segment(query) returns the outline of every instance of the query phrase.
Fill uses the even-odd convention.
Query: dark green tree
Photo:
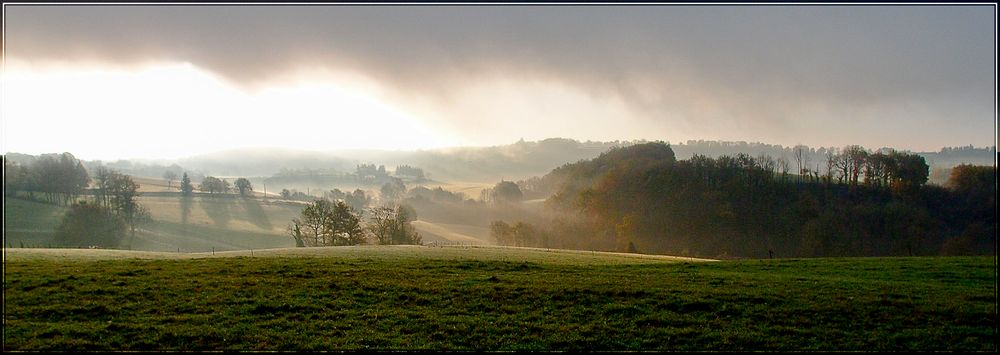
[[[194,188],[189,177],[187,173],[185,172],[182,177],[181,181],[180,190],[184,196],[190,196],[193,194]]]
[[[63,217],[61,223],[57,229],[53,239],[59,246],[74,247],[85,247],[96,246],[104,248],[115,248],[119,246],[125,236],[126,224],[123,220],[109,211],[106,207],[94,204],[89,204],[85,202],[80,202],[72,205]]]
[[[926,183],[929,176],[929,167],[923,157],[916,154],[894,151],[889,154],[889,158],[894,164],[889,168],[892,179],[890,185],[893,191],[899,195],[912,196]]]
[[[10,196],[16,196],[17,191],[29,191],[32,178],[28,167],[8,159],[4,158],[4,194]]]
[[[37,189],[44,194],[50,203],[60,203],[68,205],[77,198],[89,184],[89,176],[82,163],[69,153],[63,153],[57,156],[51,155],[42,156],[32,164],[31,168]]]
[[[538,234],[536,228],[532,225],[524,222],[518,221],[511,229],[512,238],[515,246],[524,247],[535,246],[538,240]]]
[[[492,237],[498,245],[507,246],[513,245],[513,239],[512,230],[511,226],[507,223],[500,220],[496,220],[491,223],[490,228],[490,232]]]
[[[221,193],[227,193],[229,189],[228,183],[224,180],[211,176],[206,176],[200,185],[200,190],[204,192],[209,192],[210,194]]]
[[[511,181],[501,181],[495,185],[493,189],[494,195],[494,199],[498,202],[505,202],[507,203],[520,202],[523,197],[523,194],[518,185]]]
[[[381,197],[384,203],[392,203],[399,200],[407,190],[402,180],[398,178],[391,178],[390,181],[382,185],[381,190],[380,188]]]
[[[245,178],[239,178],[234,182],[234,186],[238,191],[241,196],[248,196],[252,193],[253,189],[251,182]]]
[[[365,192],[357,188],[353,193],[349,194],[345,193],[344,200],[350,207],[356,211],[362,211],[367,208],[371,201],[370,197],[366,196]]]

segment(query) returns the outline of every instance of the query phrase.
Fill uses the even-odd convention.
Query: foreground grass
[[[99,260],[35,258],[6,258],[4,286],[4,350],[208,350],[408,349],[695,350],[953,350],[996,351],[996,258],[872,258],[748,261],[699,263],[635,258],[636,263],[601,261],[581,262],[583,254],[574,254],[575,262],[558,262],[559,257],[518,259],[523,251],[498,249],[450,249],[416,248],[370,248],[310,257],[294,256]],[[477,260],[477,252],[494,255]]]

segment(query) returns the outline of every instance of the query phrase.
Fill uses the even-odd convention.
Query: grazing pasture
[[[27,247],[42,247],[49,244],[62,218],[66,211],[65,207],[56,205],[16,198],[9,198],[5,196],[3,208],[4,219],[3,228],[5,247],[19,247],[23,245]]]
[[[286,228],[291,219],[297,217],[305,206],[305,202],[255,198],[242,198],[235,196],[197,196],[183,200],[176,192],[168,195],[149,193],[138,198],[140,204],[149,209],[152,220],[138,229],[132,250],[197,252],[294,247],[294,241],[288,234]],[[4,247],[60,247],[53,237],[66,211],[67,207],[22,199],[4,197]],[[489,232],[485,227],[462,224],[436,222],[422,219],[415,222],[414,227],[424,236],[424,241],[448,244],[492,244]],[[124,243],[120,248],[129,249]]]
[[[152,220],[139,228],[131,248],[135,250],[156,251],[186,251],[239,250],[255,248],[277,248],[294,246],[294,242],[285,231],[286,224],[301,211],[301,205],[286,202],[230,197],[194,197],[182,200],[179,196],[141,196],[138,200],[141,205],[149,209]],[[61,247],[53,238],[67,207],[21,199],[4,197],[4,247]],[[119,248],[128,249],[128,244],[124,242]]]
[[[364,246],[356,247],[298,248],[209,253],[163,253],[96,250],[5,249],[5,350],[322,350],[327,349],[544,350],[951,350],[996,351],[996,258],[988,257],[860,258],[712,261],[644,255],[502,247]]]

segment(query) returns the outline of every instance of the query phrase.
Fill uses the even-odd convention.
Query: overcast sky
[[[210,6],[29,6],[4,4],[3,151],[33,153],[70,151],[85,159],[170,158],[237,147],[268,146],[317,150],[352,148],[407,149],[470,145],[493,145],[555,137],[598,140],[643,139],[683,142],[690,139],[752,141],[783,145],[891,147],[932,152],[944,146],[995,146],[995,6]]]

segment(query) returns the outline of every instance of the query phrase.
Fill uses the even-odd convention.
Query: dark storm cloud
[[[974,104],[958,117],[981,116],[969,113],[988,108],[993,112],[994,14],[992,6],[652,6],[475,6],[378,6],[8,6],[6,20],[6,55],[26,59],[93,59],[123,64],[158,59],[189,61],[240,84],[260,84],[288,69],[304,66],[353,67],[403,91],[448,98],[471,81],[498,78],[557,81],[573,85],[592,94],[617,96],[637,109],[653,113],[676,109],[697,100],[732,114],[741,114],[778,125],[798,114],[802,107],[818,105],[864,107],[904,102],[960,99]]]

